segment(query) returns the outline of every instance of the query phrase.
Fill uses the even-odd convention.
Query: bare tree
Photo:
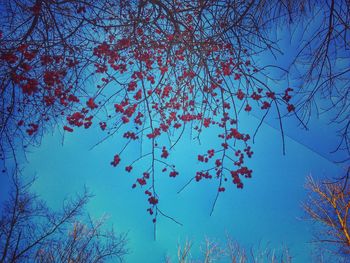
[[[82,215],[85,205],[92,196],[85,190],[83,194],[65,202],[60,212],[53,211],[47,207],[43,201],[36,195],[31,192],[30,188],[34,181],[33,179],[25,183],[23,178],[16,172],[12,178],[12,186],[8,199],[4,204],[1,211],[0,228],[0,263],[20,262],[103,262],[107,259],[112,259],[122,261],[127,252],[126,243],[126,235],[122,234],[116,234],[112,231],[106,231],[103,225],[104,221],[93,222],[92,220],[85,220]]]
[[[304,0],[300,1],[287,1],[290,8],[290,34],[295,44],[297,52],[291,64],[287,69],[291,82],[299,82],[296,88],[295,102],[296,112],[305,126],[312,117],[324,116],[328,123],[336,127],[339,143],[334,146],[333,152],[338,152],[342,154],[339,157],[341,162],[348,162],[350,157],[350,68],[348,59],[350,55],[350,43],[349,39],[350,27],[350,2],[347,0],[337,0],[317,1]],[[299,30],[299,33],[292,33]]]
[[[177,259],[175,262],[181,263],[202,262],[204,263],[221,262],[224,260],[226,262],[238,263],[255,262],[281,262],[288,263],[292,262],[292,258],[290,254],[288,249],[284,247],[282,250],[270,249],[269,247],[254,249],[252,248],[248,251],[244,248],[236,241],[229,237],[228,236],[225,245],[221,245],[217,242],[208,238],[205,239],[202,246],[200,246],[200,250],[202,255],[199,259],[191,255],[191,252],[193,248],[193,243],[187,240],[183,246],[179,245],[178,248]],[[169,255],[164,261],[168,263],[174,262]]]
[[[321,247],[325,244],[327,245],[327,249],[338,256],[350,259],[350,218],[349,214],[350,204],[350,189],[349,184],[344,184],[344,181],[347,177],[342,180],[334,182],[329,180],[315,181],[310,175],[307,179],[306,188],[308,191],[309,196],[308,201],[304,203],[304,208],[310,218],[315,222],[317,227],[315,232],[316,240]]]

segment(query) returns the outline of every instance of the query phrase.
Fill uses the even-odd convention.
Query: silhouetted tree
[[[334,146],[334,151],[339,151],[343,153],[343,159],[338,161],[348,162],[350,158],[350,102],[349,98],[350,88],[350,68],[348,58],[350,55],[350,43],[349,39],[350,27],[350,2],[347,0],[335,1],[337,0],[317,1],[305,0],[307,1],[289,1],[291,6],[298,7],[300,9],[292,18],[292,29],[299,30],[301,29],[302,35],[295,33],[296,39],[300,44],[297,49],[297,53],[293,61],[288,69],[288,73],[292,80],[300,80],[300,86],[297,90],[295,103],[296,111],[306,125],[312,116],[322,116],[328,121],[330,125],[336,125],[339,139],[339,143]]]
[[[104,262],[108,259],[113,259],[121,262],[127,253],[126,243],[127,245],[126,235],[122,234],[116,234],[112,231],[106,231],[104,225],[104,220],[100,220],[95,222],[90,219],[83,216],[84,208],[91,196],[87,191],[73,199],[68,200],[64,203],[61,211],[54,211],[48,208],[44,202],[36,195],[31,192],[30,188],[34,180],[25,182],[21,175],[14,173],[8,200],[4,204],[1,210],[0,229],[0,263],[19,262],[98,262]]]

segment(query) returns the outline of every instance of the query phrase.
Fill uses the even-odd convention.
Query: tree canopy
[[[349,75],[349,39],[350,9],[348,0],[311,1],[305,0],[266,1],[262,0],[242,1],[219,0],[211,1],[142,0],[138,1],[46,0],[27,1],[5,0],[1,5],[0,61],[1,87],[1,118],[0,123],[1,156],[4,163],[13,160],[17,166],[17,153],[32,145],[39,145],[44,132],[57,127],[68,134],[79,128],[87,129],[96,124],[107,134],[103,141],[117,135],[126,142],[105,163],[117,167],[122,166],[126,173],[131,173],[141,160],[147,160],[148,165],[141,174],[137,174],[132,188],[143,188],[149,205],[147,210],[155,224],[158,214],[176,220],[160,210],[155,177],[166,173],[171,179],[181,175],[174,163],[169,163],[167,157],[186,131],[190,131],[192,138],[200,142],[203,129],[210,129],[222,140],[220,145],[208,146],[207,152],[198,153],[197,161],[203,163],[203,168],[190,178],[189,182],[212,179],[217,185],[217,194],[212,207],[212,213],[219,194],[232,184],[238,188],[243,188],[245,181],[254,173],[248,166],[253,154],[252,142],[262,123],[270,115],[277,119],[285,152],[283,123],[286,118],[295,118],[305,129],[312,114],[324,114],[337,127],[340,141],[334,148],[344,153],[343,163],[349,162]],[[263,54],[278,58],[279,54],[292,51],[283,50],[277,36],[286,25],[290,37],[300,38],[300,45],[296,51],[293,61],[283,68],[277,62],[265,64],[258,57]],[[130,163],[123,163],[123,153],[128,146],[144,144],[146,150]],[[257,114],[261,120],[256,130],[243,130],[239,124],[247,114]]]

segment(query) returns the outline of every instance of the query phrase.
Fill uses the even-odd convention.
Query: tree
[[[175,262],[181,263],[194,262],[201,262],[205,263],[220,262],[224,260],[226,262],[238,263],[255,262],[284,262],[288,263],[292,262],[292,257],[289,252],[288,248],[284,248],[280,251],[266,247],[267,248],[250,249],[248,253],[238,242],[233,240],[229,237],[228,237],[223,247],[217,242],[206,238],[202,245],[200,247],[201,255],[200,259],[190,255],[193,250],[193,243],[187,240],[183,246],[178,246],[177,256],[177,260]],[[174,262],[169,255],[164,261],[168,263]]]
[[[84,1],[52,1],[39,0],[35,1],[2,1],[0,6],[2,14],[1,19],[2,28],[0,34],[0,42],[1,46],[0,53],[1,64],[0,68],[1,80],[1,123],[0,127],[1,147],[1,158],[6,159],[16,158],[16,153],[29,145],[40,145],[41,137],[45,130],[57,124],[84,96],[84,70],[89,63],[91,55],[86,45],[88,43],[92,44],[93,38],[88,39],[92,34],[89,19],[93,20],[97,18],[91,13],[88,17],[84,17]],[[94,11],[98,17],[101,12],[96,4]]]
[[[339,1],[331,0],[329,1],[300,1],[300,11],[305,15],[293,17],[295,25],[301,27],[306,37],[302,38],[298,52],[290,66],[288,74],[293,78],[300,81],[302,83],[297,96],[298,100],[295,102],[295,106],[301,118],[306,125],[313,116],[326,116],[328,123],[336,126],[339,139],[339,143],[334,146],[334,152],[338,151],[342,153],[343,159],[337,160],[345,163],[350,160],[350,133],[349,129],[350,123],[349,99],[350,85],[350,69],[349,64],[344,61],[349,57],[349,16],[349,1]]]
[[[50,210],[40,198],[31,192],[30,188],[34,181],[34,179],[24,183],[24,178],[16,171],[12,177],[12,186],[8,199],[4,204],[1,211],[0,230],[0,263],[17,262],[104,262],[108,259],[113,259],[122,262],[124,257],[128,252],[126,245],[126,235],[122,234],[115,234],[112,229],[110,232],[105,230],[103,219],[96,222],[87,217],[87,221],[82,215],[86,204],[92,196],[85,190],[83,194],[71,200],[66,201],[63,205],[62,210],[58,212]]]
[[[110,159],[111,166],[124,166],[125,172],[130,172],[144,160],[151,164],[136,178],[132,188],[144,188],[148,204],[147,210],[155,224],[159,214],[175,220],[160,209],[156,177],[163,173],[174,179],[180,174],[175,165],[167,160],[172,149],[188,130],[193,138],[200,143],[202,131],[206,128],[216,130],[222,144],[208,146],[206,152],[198,153],[197,161],[203,163],[203,168],[190,178],[188,183],[211,179],[217,183],[216,194],[211,211],[212,214],[219,196],[228,186],[228,182],[241,189],[245,180],[254,174],[249,167],[249,159],[254,155],[250,143],[269,113],[278,119],[284,149],[283,116],[294,116],[306,127],[310,105],[318,105],[321,91],[330,91],[326,97],[341,124],[341,144],[348,156],[348,141],[349,135],[347,118],[349,111],[347,96],[349,87],[335,88],[349,73],[347,65],[338,70],[339,53],[344,56],[349,53],[347,37],[349,12],[348,1],[331,1],[325,4],[321,1],[311,7],[309,1],[230,1],[226,0],[206,1],[161,1],[157,0],[123,1],[97,1],[86,0],[58,1],[40,0],[22,2],[5,0],[1,10],[7,10],[1,20],[4,25],[0,40],[2,117],[0,134],[2,159],[15,158],[17,150],[28,145],[39,144],[44,131],[58,124],[67,134],[80,127],[89,128],[95,122],[106,134],[105,141],[116,133],[127,141]],[[328,31],[321,27],[306,36],[310,38],[300,50],[293,65],[297,65],[301,58],[310,63],[310,70],[300,73],[309,86],[299,87],[272,84],[266,80],[276,80],[269,76],[272,71],[290,72],[275,65],[263,65],[256,60],[260,53],[269,52],[274,56],[281,51],[276,40],[270,34],[278,24],[288,22],[291,26],[313,19],[320,9],[329,20]],[[123,163],[124,150],[134,144],[144,144],[146,151],[129,163]],[[241,120],[252,112],[261,115],[261,121],[256,130],[246,131],[240,126]]]
[[[344,184],[345,177],[341,180],[334,182],[328,180],[316,181],[310,176],[307,179],[306,188],[309,194],[309,200],[304,204],[304,208],[311,220],[313,220],[321,229],[316,232],[316,241],[322,244],[327,244],[327,248],[331,250],[335,255],[350,259],[350,230],[349,226],[350,222],[349,214],[350,204],[350,186],[346,183]]]

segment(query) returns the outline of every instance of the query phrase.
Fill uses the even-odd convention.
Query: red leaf
[[[73,129],[71,127],[65,126],[64,125],[63,129],[68,132],[73,132]]]

